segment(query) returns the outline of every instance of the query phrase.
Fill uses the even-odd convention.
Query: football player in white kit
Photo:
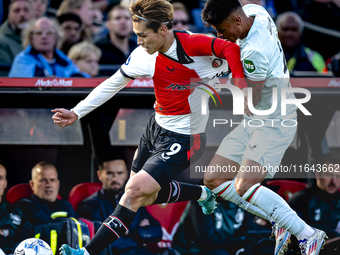
[[[172,30],[173,9],[171,4],[166,0],[138,0],[131,2],[130,9],[133,15],[133,28],[138,37],[137,41],[140,46],[135,49],[127,60],[116,73],[98,86],[83,100],[76,105],[72,110],[62,109],[51,110],[55,113],[52,118],[57,125],[64,127],[70,125],[107,101],[132,80],[140,76],[149,76],[153,79],[156,101],[154,105],[155,112],[151,117],[141,138],[132,163],[132,169],[130,178],[126,185],[125,192],[114,211],[103,223],[90,242],[81,249],[74,249],[65,244],[61,248],[61,253],[68,255],[96,255],[126,232],[134,218],[139,207],[152,204],[167,203],[192,200],[198,200],[207,207],[209,211],[213,211],[215,204],[214,197],[209,189],[202,186],[176,182],[173,178],[188,167],[203,154],[206,142],[205,128],[207,123],[208,115],[201,115],[201,102],[202,96],[208,97],[206,90],[213,90],[212,85],[218,82],[218,78],[231,70],[237,86],[244,91],[247,86],[244,80],[244,74],[240,57],[239,46],[221,39],[183,31]]]
[[[273,166],[279,166],[284,153],[293,140],[296,130],[296,106],[292,104],[288,105],[285,114],[281,113],[281,89],[291,87],[289,80],[289,74],[280,41],[279,41],[275,24],[268,13],[262,6],[250,4],[242,7],[238,0],[208,0],[202,12],[202,19],[205,25],[210,25],[216,30],[219,37],[235,42],[240,46],[241,54],[241,60],[247,81],[253,92],[252,100],[256,110],[270,110],[276,95],[277,97],[277,108],[266,115],[259,115],[249,107],[255,114],[251,116],[245,115],[243,124],[241,124],[225,137],[212,160],[209,166],[231,166],[235,169],[239,169],[238,173],[205,172],[204,183],[213,193],[237,204],[244,209],[256,215],[272,222],[276,240],[275,255],[284,254],[287,249],[291,234],[295,235],[299,241],[300,250],[303,255],[315,255],[319,253],[327,237],[323,231],[313,228],[305,223],[278,194],[260,184],[267,177],[272,178],[275,173]],[[286,96],[290,99],[295,99],[294,93],[289,92]],[[268,171],[246,171],[250,169],[266,170]],[[247,124],[251,119],[253,125]],[[274,94],[276,89],[278,95]]]

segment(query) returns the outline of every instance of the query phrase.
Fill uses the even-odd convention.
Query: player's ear
[[[98,170],[97,171],[97,176],[100,181],[102,181],[101,178],[102,172],[104,171]]]
[[[235,21],[236,25],[241,25],[242,20],[240,16],[235,16],[234,23]]]
[[[161,27],[159,29],[160,35],[163,36],[167,33],[168,29],[167,26],[163,25],[161,25]]]
[[[32,191],[34,191],[34,184],[33,180],[30,180],[29,182],[30,188],[31,186]]]

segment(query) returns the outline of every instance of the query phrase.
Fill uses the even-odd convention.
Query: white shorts
[[[265,124],[261,127],[250,127],[245,120],[245,126],[241,124],[227,135],[223,140],[216,152],[216,154],[229,159],[240,164],[241,164],[242,159],[248,159],[256,162],[267,168],[268,172],[266,178],[271,178],[276,174],[274,167],[280,165],[283,156],[287,148],[289,147],[293,140],[297,129],[297,123],[296,119],[285,120],[283,127],[281,121],[272,122],[263,120]]]

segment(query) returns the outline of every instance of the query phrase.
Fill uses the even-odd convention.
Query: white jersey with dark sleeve
[[[138,77],[149,76],[147,77],[152,78],[154,74],[155,70],[155,66],[157,55],[158,57],[158,52],[157,52],[152,55],[148,54],[143,47],[139,46],[134,50],[126,61],[125,64],[123,64],[119,70],[120,73],[127,78],[134,79]]]
[[[107,79],[98,86],[83,100],[78,103],[72,110],[77,115],[79,119],[83,117],[87,114],[101,105],[113,97],[116,93],[122,89],[132,80],[140,76],[147,76],[152,77],[154,72],[155,66],[155,60],[157,53],[153,55],[147,54],[142,47],[137,47],[131,54],[127,60],[116,73]]]

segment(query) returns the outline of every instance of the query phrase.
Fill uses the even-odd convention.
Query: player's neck
[[[242,39],[246,38],[254,22],[255,18],[255,16],[250,16],[245,18],[245,22],[243,28],[244,33],[241,35],[240,39]]]
[[[165,40],[163,45],[159,51],[160,52],[165,53],[169,50],[173,43],[175,38],[174,37],[174,33],[172,29],[170,30],[169,30],[165,36]]]

